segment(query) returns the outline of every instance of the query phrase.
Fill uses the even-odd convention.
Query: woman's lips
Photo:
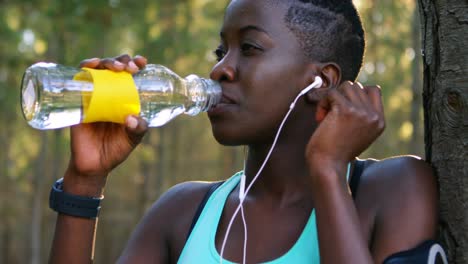
[[[223,94],[219,104],[236,104],[235,100],[231,99],[231,97],[225,94]]]
[[[219,103],[213,107],[208,111],[208,115],[211,116],[216,116],[221,114],[225,112],[231,107],[237,105],[237,102],[229,96],[223,94],[221,99]]]

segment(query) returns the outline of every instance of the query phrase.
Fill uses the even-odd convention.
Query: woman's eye
[[[221,47],[216,48],[216,51],[215,49],[214,53],[216,57],[216,59],[218,62],[222,60],[226,54],[226,52],[223,47],[219,46]]]
[[[244,55],[252,55],[254,52],[262,50],[260,48],[251,44],[246,43],[241,45],[241,50]]]

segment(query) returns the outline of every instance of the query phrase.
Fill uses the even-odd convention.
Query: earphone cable
[[[246,264],[247,250],[248,232],[246,220],[244,210],[243,204],[241,207],[241,214],[243,222],[244,228],[244,238],[243,255],[243,264]]]
[[[239,203],[228,225],[221,249],[220,260],[220,264],[222,264],[224,252],[228,237],[234,221],[239,211],[243,206],[244,199],[247,195],[249,191],[263,170],[270,157],[277,142],[279,138],[280,133],[284,125],[295,106],[300,97],[308,91],[313,88],[320,87],[322,83],[321,78],[317,76],[314,82],[306,88],[301,91],[296,97],[293,102],[290,106],[288,111],[282,121],[279,127],[273,142],[268,153],[265,158],[260,168],[257,173],[243,193],[239,194],[242,198]],[[244,252],[246,249],[246,242],[247,234],[245,232],[244,241]],[[244,231],[246,232],[247,228],[246,224],[244,221],[245,228],[244,226]],[[244,175],[241,177],[245,177],[245,167],[244,170]],[[245,251],[243,256],[245,257]],[[245,264],[245,258],[244,262]]]

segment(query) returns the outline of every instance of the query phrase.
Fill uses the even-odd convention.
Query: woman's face
[[[221,43],[216,52],[219,61],[214,67],[211,73],[211,78],[220,82],[223,89],[223,99],[221,103],[208,113],[212,126],[214,136],[221,144],[232,145],[270,144],[280,123],[287,111],[291,103],[306,83],[305,77],[307,61],[295,36],[284,24],[286,9],[283,4],[272,4],[267,0],[234,0],[228,6],[221,32]]]

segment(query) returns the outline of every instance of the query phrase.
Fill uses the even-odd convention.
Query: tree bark
[[[412,96],[411,109],[410,120],[413,126],[413,133],[410,141],[409,148],[409,153],[420,155],[422,151],[422,132],[420,118],[422,102],[422,95],[421,91],[422,89],[421,66],[421,51],[419,15],[417,8],[416,7],[413,14],[412,29],[412,44],[415,56],[412,62],[412,86],[411,84]]]
[[[441,239],[447,251],[450,263],[468,263],[468,212],[466,204],[468,200],[468,53],[467,47],[468,43],[468,2],[464,0],[418,0],[422,27],[423,42],[424,88],[423,95],[425,114],[425,139],[427,160],[432,164],[438,177],[440,188]]]

